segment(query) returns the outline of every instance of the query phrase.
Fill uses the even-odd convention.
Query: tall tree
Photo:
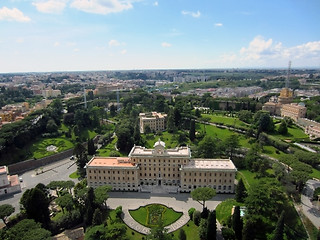
[[[213,189],[209,187],[199,187],[201,188],[197,188],[191,192],[191,195],[192,199],[198,202],[202,205],[203,209],[205,208],[205,203],[206,201],[211,199],[216,195],[216,191]]]
[[[73,153],[76,157],[76,162],[80,176],[84,177],[86,173],[84,168],[87,162],[88,161],[85,147],[80,143],[77,143],[74,148]]]
[[[216,152],[216,143],[215,139],[211,136],[210,135],[206,135],[199,143],[197,148],[199,157],[206,158],[212,158],[215,156]]]
[[[94,155],[96,152],[96,150],[93,139],[88,139],[87,143],[88,151],[88,155]]]
[[[284,236],[284,212],[283,210],[278,221],[276,227],[272,240],[282,240],[284,239],[283,234]]]
[[[151,228],[150,233],[146,237],[147,240],[170,240],[172,239],[168,233],[168,229],[164,228],[163,223],[160,221],[156,227]]]
[[[235,198],[237,202],[244,202],[245,199],[247,195],[246,189],[242,179],[241,177],[240,179],[237,186],[236,185],[236,189]]]
[[[199,236],[200,240],[207,240],[207,219],[203,219],[203,217],[200,222],[199,229],[198,227]]]
[[[98,208],[96,208],[93,215],[92,224],[92,225],[96,226],[94,225],[99,225],[103,223],[102,213],[100,209]]]
[[[191,120],[190,123],[189,138],[192,142],[195,138],[195,121],[193,120]]]
[[[180,128],[182,117],[180,112],[178,108],[174,108],[174,118],[175,126],[178,128]]]
[[[100,186],[95,189],[94,192],[95,197],[95,201],[98,205],[106,207],[106,201],[109,197],[108,192],[110,192],[112,188],[113,187],[111,187],[107,185],[103,185],[105,186]]]
[[[179,240],[186,240],[187,238],[185,231],[181,228],[180,227],[179,234]]]
[[[7,223],[6,221],[7,217],[9,217],[13,212],[14,214],[15,209],[12,205],[8,204],[2,204],[4,205],[0,205],[0,220],[1,218],[3,222],[7,227]]]
[[[239,142],[239,138],[237,134],[233,134],[226,138],[224,142],[227,155],[231,158],[229,159],[233,159],[234,153],[235,153],[237,148],[239,148],[240,144]]]
[[[28,217],[29,218],[33,219],[37,222],[43,223],[42,224],[44,228],[48,228],[49,226],[50,221],[49,212],[49,200],[45,194],[44,192],[37,188],[33,188],[25,191],[21,199],[20,198],[20,202],[25,210]]]
[[[235,206],[234,211],[234,213],[232,217],[232,227],[235,233],[236,239],[238,240],[242,240],[242,234],[243,224],[240,213],[240,206]]]
[[[173,110],[171,109],[170,108],[167,118],[167,131],[170,133],[172,133],[176,131],[175,123],[174,114]]]
[[[282,120],[280,125],[278,129],[278,132],[283,135],[286,135],[288,132],[287,123],[283,120]]]
[[[217,229],[216,220],[216,211],[214,210],[212,211],[210,211],[207,222],[207,228],[206,235],[208,240],[215,239],[216,239],[216,233]]]

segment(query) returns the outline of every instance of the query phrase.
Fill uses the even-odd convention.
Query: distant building
[[[320,123],[316,122],[315,121],[304,118],[299,118],[297,122],[299,126],[303,128],[305,131],[305,133],[309,135],[310,139],[320,138]]]
[[[134,146],[127,157],[93,157],[86,165],[87,178],[88,186],[95,187],[106,185],[112,186],[113,190],[130,191],[141,191],[149,186],[168,187],[175,188],[175,192],[189,192],[198,187],[207,187],[214,188],[219,193],[233,193],[235,189],[234,186],[235,177],[237,169],[230,159],[191,159],[191,153],[190,148],[186,146],[173,149],[165,149],[165,143],[159,140],[155,144],[153,149],[149,149],[139,146]]]
[[[281,110],[281,116],[284,117],[289,117],[296,121],[299,119],[297,118],[305,118],[307,109],[304,105],[303,103],[299,104],[295,103],[290,103],[292,104],[286,104],[282,105]]]
[[[293,102],[293,91],[291,89],[287,88],[283,88],[280,93],[280,96],[278,98],[278,103],[281,104],[289,104]]]
[[[149,126],[152,132],[163,131],[166,129],[166,124],[167,114],[165,114],[154,112],[150,112],[152,113],[141,113],[139,114],[140,124],[140,132],[143,133],[145,132],[146,126]]]
[[[48,89],[42,90],[42,96],[46,98],[51,97],[57,97],[57,96],[61,95],[61,90],[54,90],[50,88]]]
[[[19,192],[21,191],[21,188],[19,180],[18,175],[14,175],[10,176],[8,173],[8,170],[6,166],[0,166],[0,196],[5,196],[3,195]]]

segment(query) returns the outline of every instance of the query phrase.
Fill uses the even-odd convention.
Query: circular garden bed
[[[150,228],[153,227],[157,226],[161,221],[164,227],[170,225],[178,220],[183,214],[182,212],[177,212],[171,208],[166,207],[165,205],[157,204],[150,204],[148,205],[139,207],[138,209],[134,210],[129,210],[130,215],[134,218],[133,219],[142,225]]]

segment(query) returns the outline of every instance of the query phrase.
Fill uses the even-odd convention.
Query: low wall
[[[34,159],[24,161],[13,164],[7,166],[9,171],[10,175],[16,174],[20,174],[27,171],[31,170],[36,169],[45,165],[59,161],[69,157],[73,155],[73,149],[70,149],[63,152],[58,153],[50,156],[39,159],[34,160]]]

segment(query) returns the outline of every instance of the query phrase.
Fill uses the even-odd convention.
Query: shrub
[[[195,212],[194,210],[193,216],[193,220],[195,225],[198,226],[199,226],[201,218],[201,214],[200,211],[196,210]]]
[[[120,218],[121,218],[122,212],[123,214],[122,207],[123,206],[118,206],[115,211],[117,217]]]
[[[188,210],[188,214],[191,220],[193,219],[193,214],[195,210],[195,208],[191,208]]]

